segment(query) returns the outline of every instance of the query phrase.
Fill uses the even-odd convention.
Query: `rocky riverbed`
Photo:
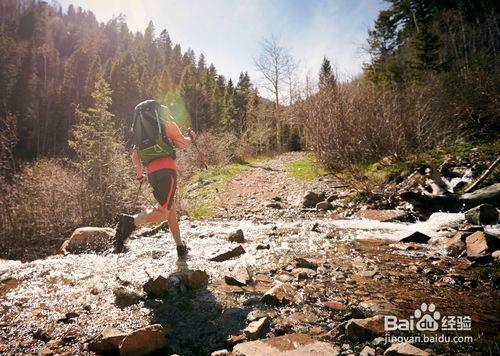
[[[233,213],[209,220],[181,220],[181,229],[190,248],[189,259],[184,262],[177,261],[174,244],[167,230],[140,230],[128,241],[125,253],[117,255],[104,247],[95,250],[91,239],[78,254],[57,255],[30,262],[0,261],[0,354],[81,354],[104,353],[139,354],[152,351],[159,354],[202,355],[216,354],[263,355],[288,353],[319,355],[380,354],[399,355],[498,353],[499,327],[498,224],[478,225],[467,222],[464,213],[435,213],[426,221],[408,222],[408,213],[397,210],[364,212],[348,217],[340,216],[335,211],[303,207],[304,190],[295,203],[283,187],[286,183],[284,176],[279,176],[280,190],[265,193],[242,191]],[[386,316],[402,321],[431,320],[425,329],[387,331],[383,329]],[[255,198],[258,214],[251,213],[247,199]],[[338,184],[325,178],[313,184]],[[413,340],[391,339],[400,336],[421,337]],[[279,165],[271,165],[276,175],[281,175]],[[341,187],[327,194],[345,194]],[[281,204],[281,208],[271,205],[273,201]],[[296,190],[305,189],[296,183]]]

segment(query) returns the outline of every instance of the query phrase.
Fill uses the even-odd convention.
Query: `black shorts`
[[[148,180],[150,184],[153,189],[153,193],[155,198],[161,206],[167,209],[171,209],[174,200],[177,182],[177,178],[176,171],[172,169],[160,169],[148,175]]]

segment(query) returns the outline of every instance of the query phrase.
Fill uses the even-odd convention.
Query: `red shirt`
[[[163,158],[155,159],[148,164],[146,168],[147,173],[150,174],[161,169],[171,169],[176,170],[177,168],[175,160],[171,157],[165,157]],[[184,137],[176,123],[171,121],[165,122],[165,131],[167,136],[171,143],[175,146],[176,142],[180,138],[184,139]]]

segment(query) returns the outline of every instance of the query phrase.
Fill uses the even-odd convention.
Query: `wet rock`
[[[260,244],[256,246],[256,250],[259,250],[270,249],[270,244]]]
[[[496,251],[492,253],[492,257],[496,260],[500,260],[500,250],[496,250]]]
[[[190,270],[186,271],[178,272],[172,276],[178,276],[181,280],[183,284],[189,288],[194,289],[198,289],[206,287],[208,283],[209,279],[209,275],[205,271],[199,270]]]
[[[430,237],[424,234],[417,231],[406,237],[401,239],[400,242],[409,243],[423,243],[423,244],[427,243],[430,239]]]
[[[345,334],[348,340],[361,342],[370,340],[384,333],[384,316],[380,315],[375,316],[370,318],[362,319],[352,319],[348,321],[345,327]]]
[[[255,340],[263,336],[267,331],[269,327],[269,320],[267,317],[263,317],[259,319],[251,322],[250,323],[243,331],[248,340]]]
[[[232,258],[237,257],[245,253],[246,252],[241,245],[240,245],[235,248],[231,250],[221,254],[215,256],[210,259],[210,261],[221,262],[228,260]]]
[[[273,287],[267,291],[261,299],[264,304],[275,306],[285,305],[290,303],[295,300],[295,289],[289,284],[279,284]]]
[[[298,257],[299,258],[295,258],[293,263],[296,269],[297,268],[307,268],[316,270],[318,267],[318,263],[314,262],[314,261]]]
[[[225,279],[226,284],[231,285],[239,286],[243,286],[247,285],[247,283],[251,281],[251,278],[247,268],[242,268],[238,269],[234,274],[224,276],[224,281]]]
[[[315,205],[315,208],[320,211],[324,211],[333,210],[334,207],[333,206],[330,202],[326,201],[321,201]]]
[[[465,212],[465,217],[467,221],[473,224],[478,225],[482,225],[497,224],[499,215],[497,208],[490,204],[482,204]]]
[[[297,333],[261,340],[247,342],[236,345],[233,350],[233,354],[241,356],[247,356],[264,355],[269,356],[288,355],[286,354],[295,355],[322,356],[335,356],[339,354],[339,349],[328,343],[314,340],[309,335]]]
[[[435,238],[430,241],[430,244],[438,248],[445,250],[449,256],[457,257],[462,254],[462,252],[466,249],[465,238],[471,234],[467,232],[457,232],[450,237],[448,236]]]
[[[73,233],[70,238],[65,241],[60,248],[60,253],[65,254],[76,254],[94,252],[92,253],[102,252],[112,247],[113,245],[115,230],[111,228],[87,227],[83,227],[81,228],[77,228]]]
[[[100,353],[109,353],[118,351],[120,344],[127,335],[126,333],[118,329],[110,327],[106,327],[94,338],[90,341],[88,345],[88,349],[93,352]]]
[[[231,335],[226,341],[227,346],[231,348],[235,345],[243,343],[247,341],[246,336],[243,334],[239,335]]]
[[[121,286],[113,288],[113,293],[115,296],[115,304],[120,308],[125,308],[132,305],[136,304],[140,302],[143,296],[139,293],[133,290]]]
[[[401,210],[384,210],[369,209],[365,210],[361,210],[354,213],[354,217],[371,220],[376,220],[382,222],[398,221],[402,221],[408,218],[408,212]]]
[[[405,342],[405,343],[392,344],[384,353],[384,356],[427,356],[431,355],[429,353],[418,348],[414,346],[409,343]]]
[[[375,356],[376,354],[375,349],[369,346],[365,346],[359,354],[359,356]]]
[[[317,193],[310,191],[308,192],[307,192],[303,198],[302,202],[302,206],[305,208],[313,208],[322,200],[320,196]]]
[[[119,349],[120,355],[128,355],[132,356],[148,354],[161,349],[166,345],[165,335],[166,335],[165,329],[159,324],[155,324],[134,331],[127,335],[120,344]]]
[[[244,234],[242,230],[240,229],[239,229],[235,232],[230,234],[228,238],[228,241],[233,242],[241,243],[245,242]]]
[[[298,280],[301,280],[310,278],[314,278],[316,275],[317,274],[315,270],[310,268],[295,268],[290,272],[294,275],[295,275]]]
[[[341,311],[345,311],[347,308],[348,307],[344,304],[340,302],[336,301],[328,301],[323,303],[323,306],[331,310],[341,312]]]
[[[229,351],[225,349],[221,349],[223,350],[218,350],[211,353],[211,356],[225,356],[230,355]]]
[[[170,281],[166,278],[160,275],[159,277],[149,279],[144,285],[143,288],[145,292],[149,295],[154,296],[161,296],[165,294],[172,286]]]
[[[480,257],[493,252],[496,250],[500,249],[500,238],[496,236],[486,233],[482,231],[478,231],[470,235],[466,238],[467,257]]]

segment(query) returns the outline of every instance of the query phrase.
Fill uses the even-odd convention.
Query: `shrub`
[[[302,114],[304,118],[308,144],[323,165],[330,169],[344,168],[357,164],[377,161],[386,156],[400,159],[410,154],[433,148],[447,141],[452,141],[457,138],[458,124],[450,119],[440,100],[440,86],[430,80],[423,85],[414,83],[404,88],[382,88],[362,79],[346,84],[337,86],[328,90],[324,90],[302,103]]]
[[[45,256],[55,252],[64,239],[68,238],[72,231],[83,223],[85,214],[81,198],[84,191],[83,181],[75,171],[67,167],[67,164],[54,160],[40,159],[24,167],[18,174],[14,176],[13,183],[2,182],[2,211],[0,215],[0,253],[2,258],[31,259]]]

